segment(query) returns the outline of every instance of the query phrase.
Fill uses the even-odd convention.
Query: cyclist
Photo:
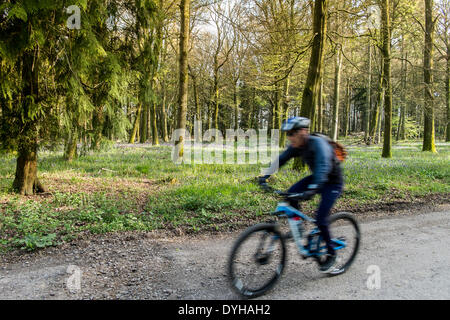
[[[289,160],[294,157],[301,157],[311,170],[313,174],[306,177],[289,188],[288,193],[304,193],[303,199],[308,200],[312,198],[315,194],[321,194],[321,201],[316,213],[316,217],[317,225],[327,246],[327,251],[326,260],[321,264],[319,268],[321,272],[326,273],[332,271],[336,263],[336,254],[331,242],[331,238],[328,226],[328,217],[331,210],[336,201],[341,194],[343,189],[343,178],[339,162],[336,157],[332,146],[323,138],[309,134],[310,119],[302,117],[293,117],[284,122],[281,129],[286,132],[288,139],[291,143],[285,151],[279,156],[278,160],[273,162],[269,168],[263,172],[264,176],[259,177],[259,184],[266,185],[266,180]],[[298,200],[291,200],[291,206],[298,209]]]

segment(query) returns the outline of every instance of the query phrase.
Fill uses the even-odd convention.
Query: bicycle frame
[[[303,223],[302,220],[307,221],[312,223],[316,223],[315,219],[309,217],[291,206],[286,202],[279,202],[276,209],[275,213],[279,216],[283,216],[287,218],[295,242],[299,252],[304,258],[311,257],[317,257],[322,255],[326,253],[326,246],[319,247],[321,242],[322,238],[321,236],[315,238],[316,241],[309,241],[305,247],[302,243],[303,238],[302,229],[298,227]],[[338,245],[333,249],[338,250],[343,248],[346,246],[345,242],[338,239],[331,239]],[[314,235],[320,232],[317,226],[309,235]]]

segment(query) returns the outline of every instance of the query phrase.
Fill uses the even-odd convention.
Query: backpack
[[[335,153],[336,158],[339,162],[343,162],[347,158],[347,154],[348,154],[344,146],[341,144],[332,140],[332,139],[325,135],[320,133],[314,132],[316,133],[312,133],[311,135],[323,138],[324,139],[331,145]]]

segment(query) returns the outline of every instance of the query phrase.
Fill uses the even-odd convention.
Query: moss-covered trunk
[[[101,147],[101,143],[103,138],[103,133],[104,121],[105,123],[103,108],[102,106],[98,106],[94,111],[92,120],[93,132],[93,137],[92,142],[91,149],[95,151],[99,151]]]
[[[369,139],[367,143],[370,144],[371,142],[376,143],[377,139],[376,138],[378,129],[380,125],[379,121],[381,112],[381,108],[383,107],[384,94],[384,90],[385,90],[383,81],[384,75],[384,61],[385,60],[381,59],[381,69],[380,67],[381,72],[379,76],[378,84],[377,89],[377,98],[376,103],[372,112],[371,115],[369,134]]]
[[[217,61],[217,57],[215,57],[214,62],[215,67],[214,80],[214,129],[219,129],[219,98],[220,96],[218,78],[218,71],[219,71],[217,67],[218,62]]]
[[[332,119],[332,132],[331,137],[334,142],[338,139],[339,129],[339,125],[338,121],[339,117],[340,101],[340,84],[342,65],[342,53],[338,45],[337,49],[338,51],[336,54],[335,69],[334,92]]]
[[[31,195],[40,192],[46,192],[46,190],[37,177],[37,139],[33,144],[30,140],[30,144],[26,145],[22,144],[19,150],[19,155],[17,159],[17,164],[16,168],[15,179],[13,183],[13,189],[17,192],[22,195]]]
[[[324,128],[323,123],[323,119],[324,99],[324,86],[323,75],[321,78],[321,83],[319,93],[319,97],[318,110],[316,120],[317,124],[317,131],[319,132],[323,132]]]
[[[433,0],[425,0],[425,37],[424,60],[424,82],[425,86],[424,99],[424,128],[423,151],[427,151],[436,152],[435,141],[434,109],[433,79],[432,69],[433,67],[433,58],[434,32],[435,24],[433,21]]]
[[[179,58],[179,86],[178,105],[179,107],[178,112],[177,127],[182,131],[178,137],[174,137],[179,140],[176,143],[176,152],[178,152],[177,157],[183,157],[184,151],[184,131],[186,128],[186,121],[188,97],[188,55],[189,33],[190,9],[190,0],[181,0],[180,7],[181,20],[180,39],[179,47],[180,45]]]
[[[384,72],[384,76],[383,81],[385,90],[384,109],[384,115],[385,119],[383,143],[382,157],[387,158],[392,158],[392,95],[391,72],[391,29],[390,6],[390,0],[383,0],[382,11],[382,16],[383,26],[382,30],[383,44]]]
[[[139,104],[137,110],[133,126],[132,132],[130,136],[129,143],[134,145],[136,138],[139,128],[139,122],[141,115],[142,106],[143,105]]]
[[[282,121],[287,120],[289,112],[289,98],[290,80],[290,76],[288,75],[285,80],[284,82],[283,93],[283,99],[281,107],[281,119]],[[280,147],[285,147],[286,135],[286,134],[283,130],[280,135]]]
[[[351,80],[347,79],[346,90],[346,100],[344,109],[343,120],[342,124],[343,124],[342,132],[344,137],[348,137],[347,136],[350,130],[350,118],[351,104],[351,100],[350,95],[351,97],[350,88],[350,81]]]
[[[303,93],[301,111],[299,115],[310,118],[313,122],[314,118],[314,113],[318,99],[320,83],[320,78],[323,73],[322,71],[324,58],[325,44],[327,29],[327,22],[328,0],[316,0],[314,6],[313,29],[313,40],[312,51],[310,59],[307,81],[306,81]],[[296,158],[294,162],[293,168],[297,170],[303,170],[305,167],[300,158]],[[312,122],[311,127],[315,129],[315,125]]]
[[[77,158],[77,144],[79,135],[78,134],[78,130],[75,124],[73,128],[72,127],[72,132],[70,132],[69,136],[66,142],[64,155],[64,159],[70,162],[74,159]]]
[[[151,122],[150,125],[152,133],[152,144],[155,145],[159,145],[159,141],[157,123],[157,119],[156,114],[157,110],[156,105],[156,101],[153,100],[151,105],[150,122]]]
[[[447,59],[446,80],[446,98],[447,118],[446,137],[446,142],[450,142],[450,45],[448,45],[447,50]]]
[[[139,132],[140,140],[139,138],[140,143],[146,143],[148,139],[149,125],[149,106],[147,102],[145,102],[143,107],[142,107],[139,127],[140,133]]]
[[[38,192],[45,192],[46,190],[39,181],[37,175],[38,130],[38,126],[36,118],[30,118],[29,115],[36,106],[33,104],[39,103],[38,90],[38,67],[37,58],[39,54],[38,49],[25,51],[22,60],[22,81],[23,85],[21,101],[24,115],[21,119],[21,131],[18,140],[18,155],[14,182],[13,183],[13,189],[21,195],[31,195]]]
[[[372,90],[371,92],[372,80],[372,45],[369,40],[368,51],[368,80],[366,94],[366,103],[364,113],[364,130],[365,134],[364,137],[364,142],[369,143],[370,120],[371,100],[371,96]]]
[[[167,100],[165,92],[163,90],[163,95],[161,105],[161,122],[162,134],[162,138],[164,142],[169,142],[168,130],[167,121],[167,111],[166,100]]]

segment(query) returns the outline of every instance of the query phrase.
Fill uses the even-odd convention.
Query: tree
[[[381,58],[378,78],[377,91],[377,96],[376,103],[372,111],[369,129],[369,141],[377,143],[377,133],[378,129],[381,125],[380,120],[381,113],[383,106],[384,100],[384,96],[385,88],[383,78],[384,80],[384,60],[382,56]]]
[[[364,132],[365,132],[364,139],[365,143],[369,143],[370,121],[370,113],[372,102],[371,96],[372,90],[371,91],[372,83],[372,45],[369,38],[368,49],[368,64],[367,62],[368,73],[366,95],[366,104],[364,116],[365,117],[365,121]]]
[[[189,32],[190,10],[190,0],[181,0],[180,5],[180,12],[181,16],[180,31],[179,54],[179,87],[178,104],[179,108],[178,113],[178,121],[177,126],[180,131],[180,135],[174,138],[179,138],[176,144],[177,156],[182,157],[184,153],[184,144],[186,124],[188,89],[188,54]]]
[[[234,47],[234,41],[230,41],[229,37],[230,29],[228,25],[224,22],[223,15],[223,11],[220,3],[216,3],[212,12],[212,18],[216,27],[217,37],[216,41],[216,46],[213,57],[213,82],[214,86],[213,90],[214,94],[214,129],[219,130],[219,115],[220,83],[219,74],[222,68],[229,59]]]
[[[304,88],[300,115],[308,118],[312,120],[311,125],[311,130],[315,130],[315,122],[314,124],[316,105],[319,101],[320,83],[320,76],[324,73],[322,72],[324,57],[325,43],[327,28],[327,20],[328,0],[316,0],[315,2],[313,18],[313,41],[307,80]],[[293,167],[298,170],[302,169],[303,165],[297,157]]]
[[[424,120],[423,151],[427,151],[436,152],[435,141],[434,112],[434,100],[433,77],[432,71],[433,67],[434,38],[435,20],[433,20],[433,0],[425,0],[425,36],[424,59],[423,65],[424,71],[424,82],[425,86],[424,93]]]
[[[445,75],[444,79],[445,83],[445,88],[446,120],[446,132],[445,141],[450,143],[450,3],[445,1],[439,4],[439,18],[440,16],[439,25],[439,37],[443,44],[442,57],[445,61]]]
[[[331,132],[331,137],[333,141],[337,141],[338,137],[339,127],[339,120],[340,98],[340,90],[341,74],[343,58],[342,55],[342,51],[343,49],[341,43],[336,43],[335,50],[335,67],[334,88],[333,111],[332,125]],[[340,16],[338,12],[336,15],[336,19],[335,23],[336,33],[339,34],[341,26]],[[339,10],[339,5],[337,5],[337,10]]]
[[[0,15],[2,19],[0,26],[0,46],[2,97],[2,114],[6,121],[2,126],[2,137],[6,134],[12,136],[2,141],[2,148],[11,148],[18,151],[17,162],[13,189],[23,195],[31,195],[37,192],[45,192],[46,188],[38,181],[37,170],[39,125],[46,123],[46,115],[49,111],[45,95],[42,91],[42,71],[47,64],[48,53],[43,48],[50,47],[49,42],[53,41],[64,19],[58,8],[62,2],[36,1],[15,1],[2,4],[0,8]],[[5,124],[8,125],[9,133],[5,132]]]
[[[391,72],[391,31],[390,8],[390,0],[382,0],[381,6],[382,16],[382,30],[383,48],[382,50],[384,63],[383,82],[385,90],[384,107],[385,122],[384,131],[384,135],[382,157],[387,158],[392,158],[392,152],[391,150],[392,144],[391,140],[392,136],[392,95]]]
[[[402,59],[401,64],[401,94],[400,117],[397,130],[397,140],[404,140],[406,136],[406,99],[407,77],[408,65],[406,61],[408,57],[407,52],[405,52],[405,42],[404,35],[402,35],[401,55]]]
[[[322,74],[323,63],[324,59],[325,43],[327,28],[327,20],[328,0],[316,0],[314,8],[313,29],[313,41],[307,79],[304,88],[300,115],[313,120],[315,119],[314,115],[319,96],[320,82],[320,77]],[[315,126],[315,122],[311,122],[311,130],[314,130]]]

